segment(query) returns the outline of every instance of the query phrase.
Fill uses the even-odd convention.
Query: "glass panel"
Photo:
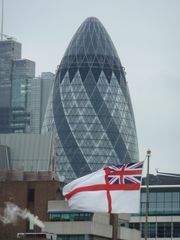
[[[146,204],[145,203],[141,203],[141,214],[144,215],[145,213],[146,208]]]
[[[165,202],[170,202],[171,200],[171,194],[173,193],[169,192],[165,192]]]
[[[174,222],[173,225],[173,237],[180,237],[180,222]]]
[[[171,202],[166,202],[164,203],[164,207],[165,213],[169,214],[168,213],[170,214],[172,210],[171,206]]]
[[[171,237],[171,223],[164,223],[164,237]]]
[[[172,195],[172,201],[174,202],[178,202],[179,200],[179,192],[173,192]]]
[[[158,192],[157,195],[157,202],[163,202],[164,200],[164,192]]]
[[[162,203],[157,203],[157,214],[163,214],[164,210],[164,204]]]
[[[84,213],[86,212],[82,213],[76,212],[71,213],[67,212],[69,213],[63,212],[65,213],[59,212],[49,212],[48,214],[50,222],[51,221],[91,221],[93,216],[93,214],[91,213]]]
[[[150,202],[156,202],[156,193],[152,193],[152,191],[149,195],[149,198]]]
[[[172,210],[173,214],[178,214],[180,212],[179,203],[180,202],[172,202]]]
[[[165,234],[164,233],[164,223],[157,223],[157,237],[163,238]]]
[[[156,213],[156,203],[152,202],[154,203],[149,203],[149,214],[151,215]]]
[[[156,223],[149,223],[148,226],[148,237],[152,238],[156,237]]]

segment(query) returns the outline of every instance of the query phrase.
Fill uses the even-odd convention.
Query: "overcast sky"
[[[22,53],[23,57],[36,61],[36,76],[45,71],[55,71],[73,35],[81,23],[89,16],[95,16],[101,21],[110,35],[118,52],[121,61],[127,72],[127,79],[133,104],[134,111],[136,122],[140,155],[140,160],[144,160],[147,148],[151,148],[152,153],[150,167],[151,172],[155,174],[155,169],[159,169],[159,171],[180,173],[180,81],[180,0],[66,0],[5,0],[4,33],[12,36],[22,43]]]

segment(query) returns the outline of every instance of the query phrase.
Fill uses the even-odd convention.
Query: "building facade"
[[[148,217],[148,230],[147,235],[148,239],[180,239],[180,175],[170,174],[159,174],[156,176],[151,175],[150,180],[149,194]],[[141,230],[141,234],[142,240],[145,236],[145,225],[146,203],[146,186],[142,186],[141,193],[140,212],[140,216],[135,215],[131,217],[131,221],[130,226],[136,229]]]
[[[34,172],[0,171],[0,215],[3,216],[6,202],[12,203],[23,209],[27,209],[41,220],[46,227],[42,229],[36,226],[31,222],[24,219],[18,218],[16,224],[9,223],[4,225],[0,220],[0,240],[34,239],[39,240],[45,239],[54,240],[108,240],[112,239],[113,233],[112,224],[112,220],[109,214],[102,214],[86,212],[73,211],[68,208],[67,203],[63,200],[62,191],[61,191],[64,184],[57,181],[52,172]],[[130,216],[126,214],[121,214],[116,219],[118,220],[117,225],[117,240],[140,240],[140,231],[129,228],[128,224]]]
[[[41,129],[43,124],[45,113],[48,101],[49,96],[53,85],[55,76],[53,73],[49,72],[42,72],[41,76],[38,77],[33,79],[31,83],[32,83],[31,88],[31,132],[34,133],[41,133]]]
[[[25,59],[19,59],[13,61],[12,74],[12,85],[11,106],[11,117],[10,126],[11,132],[18,133],[29,133],[30,131],[30,125],[31,103],[31,90],[32,80],[35,76],[35,62]]]
[[[25,59],[21,59],[21,44],[12,39],[8,38],[8,39],[0,41],[0,133],[26,132],[30,132],[30,101],[31,81],[35,76],[35,62]]]
[[[43,132],[50,131],[54,131],[57,141],[57,163],[56,170],[60,176],[64,175],[67,181],[86,174],[101,168],[107,165],[138,161],[138,148],[136,130],[133,111],[127,83],[125,77],[125,73],[115,48],[110,37],[104,27],[97,18],[88,18],[79,28],[72,39],[67,49],[58,69],[52,93],[50,97],[44,124]]]
[[[117,217],[117,236],[113,239],[113,233],[112,220],[110,214],[105,214],[86,212],[73,211],[68,208],[67,203],[63,200],[49,200],[48,203],[48,221],[44,222],[45,226],[44,231],[48,233],[52,233],[57,235],[57,240],[107,240],[114,239],[121,240],[119,239],[128,240],[140,240],[140,233],[138,230],[129,228],[129,222],[130,216],[127,214],[119,214]]]
[[[53,141],[52,134],[48,133],[43,135],[37,134],[22,134],[18,133],[18,134],[12,133],[14,134],[0,134],[0,171],[32,171],[36,172],[49,171],[53,170],[52,162],[54,157],[53,154]]]
[[[58,190],[59,188],[59,182],[54,179],[52,173],[48,172],[18,172],[14,171],[2,172],[0,170],[0,215],[3,216],[5,207],[6,207],[5,203],[9,202],[14,204],[22,209],[26,209],[36,216],[42,221],[48,221],[47,211],[48,199],[62,199],[62,196]],[[0,220],[0,240],[17,240],[18,233],[33,233],[37,232],[40,233],[41,229],[28,221],[24,219],[18,218],[16,223],[3,224]],[[47,239],[41,237],[35,236],[37,237],[32,239],[38,240]],[[28,239],[31,239],[29,236]]]
[[[4,40],[0,41],[0,133],[6,133],[11,132],[10,126],[11,112],[11,104],[12,78],[12,74],[13,60],[22,58],[21,57],[21,43],[17,42],[12,39],[6,39],[8,40]]]

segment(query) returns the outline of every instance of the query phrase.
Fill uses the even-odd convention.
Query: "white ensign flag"
[[[127,163],[122,165],[114,166],[110,166],[92,173],[79,178],[73,181],[66,185],[63,189],[63,194],[66,200],[68,200],[68,204],[71,209],[94,212],[122,213],[135,213],[139,212],[140,200],[140,191],[142,175],[143,165],[144,162],[140,162],[136,163]]]

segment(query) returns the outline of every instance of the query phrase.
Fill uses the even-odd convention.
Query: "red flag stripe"
[[[119,171],[117,170],[116,172],[116,170],[112,172],[111,171],[107,171],[106,174],[111,175],[123,175],[121,174],[126,175],[142,175],[142,170],[125,170],[123,169]]]
[[[132,190],[139,190],[140,188],[140,184],[136,184],[138,183],[134,184],[116,184],[110,185],[104,184],[100,184],[88,186],[80,187],[73,190],[64,196],[68,201],[72,196],[73,196],[78,193],[87,191],[91,192],[92,191],[108,191],[125,190],[125,191]]]
[[[108,204],[108,213],[111,213],[112,209],[112,201],[111,197],[110,192],[108,189],[106,192]],[[105,179],[106,185],[107,187],[109,185],[108,176],[109,175],[105,175]]]

